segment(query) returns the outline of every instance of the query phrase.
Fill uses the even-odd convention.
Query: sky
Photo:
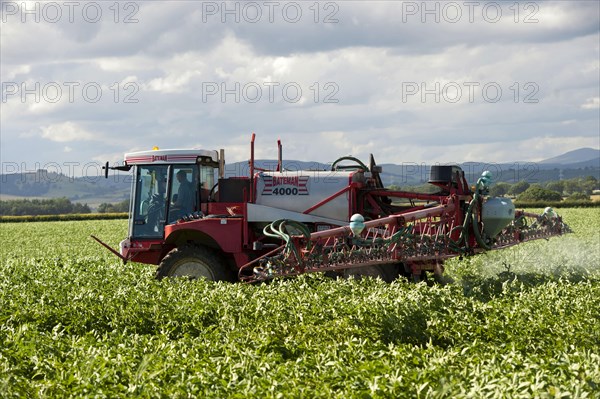
[[[493,162],[538,161],[583,147],[600,148],[600,2],[596,1],[319,1],[53,1],[1,1],[0,55],[2,90],[0,121],[2,174],[45,168],[67,174],[94,174],[103,161],[119,162],[127,152],[151,149],[184,148],[225,149],[227,162],[248,160],[250,135],[256,132],[256,158],[276,159],[276,140],[283,140],[284,158],[328,163],[349,154],[366,161],[372,152],[379,163]]]

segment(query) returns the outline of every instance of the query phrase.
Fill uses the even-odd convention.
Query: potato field
[[[558,210],[575,233],[446,263],[446,285],[398,280],[390,284],[371,279],[334,280],[318,274],[254,285],[192,281],[155,281],[153,266],[125,264],[88,237],[93,233],[115,248],[128,231],[125,220],[0,223],[0,398],[51,398],[64,397],[133,398],[600,398],[600,208]]]

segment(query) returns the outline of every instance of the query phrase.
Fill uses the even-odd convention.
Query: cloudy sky
[[[598,1],[459,2],[365,1],[230,2],[172,1],[94,1],[50,2],[2,0],[1,5],[1,157],[3,172],[47,166],[62,166],[120,160],[124,152],[153,148],[225,148],[228,162],[247,159],[250,133],[257,132],[257,157],[276,158],[276,139],[283,139],[285,158],[326,162],[348,154],[364,159],[372,152],[380,163],[542,160],[581,147],[600,148],[600,10]]]

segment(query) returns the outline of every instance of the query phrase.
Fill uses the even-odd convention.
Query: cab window
[[[198,191],[198,174],[196,165],[180,165],[172,167],[171,183],[171,194],[168,223],[172,223],[183,217],[198,211],[199,210]]]
[[[131,228],[132,236],[150,238],[163,236],[167,202],[167,184],[168,168],[165,164],[158,166],[139,166],[136,170],[136,182],[134,188],[134,203],[132,209],[132,224]]]

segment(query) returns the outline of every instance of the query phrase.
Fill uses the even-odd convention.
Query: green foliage
[[[500,182],[499,183],[493,184],[490,189],[489,191],[489,195],[495,197],[505,196],[505,195],[509,194],[511,187],[510,183]]]
[[[516,196],[526,191],[530,186],[531,185],[527,182],[522,180],[516,183],[511,186],[508,193],[514,196]]]
[[[570,397],[594,398],[600,388],[600,208],[583,210],[566,208],[561,213],[576,233],[567,236],[528,243],[508,249],[446,262],[446,272],[453,282],[445,286],[408,283],[400,280],[388,285],[378,280],[332,280],[316,274],[259,285],[250,285],[179,280],[159,282],[153,279],[154,268],[137,264],[124,264],[88,237],[94,233],[115,248],[128,231],[126,220],[6,224],[0,225],[0,397],[164,397],[301,398],[467,398],[471,397],[540,398]]]
[[[103,203],[98,206],[98,212],[101,213],[123,213],[128,212],[129,208],[129,203],[130,203],[129,199],[116,203]]]
[[[553,191],[555,191],[561,195],[563,194],[564,190],[564,181],[552,181],[554,182],[550,182],[546,185],[546,189]]]
[[[562,196],[558,193],[554,191],[548,190],[536,185],[537,186],[532,186],[520,194],[517,198],[518,201],[562,201]]]
[[[568,180],[564,181],[564,192],[569,193],[567,194],[580,193],[583,191],[583,188],[579,183],[578,179],[570,179],[572,180]]]
[[[31,200],[27,199],[10,200],[6,201],[0,201],[0,216],[44,215],[55,215],[76,213],[80,214],[89,213],[92,211],[87,204],[73,203],[67,198],[63,197],[62,198],[44,199],[35,199]]]
[[[548,190],[556,192],[562,196],[566,194],[569,195],[576,193],[581,193],[591,195],[594,190],[600,188],[599,184],[596,178],[592,176],[588,176],[584,178],[575,178],[556,181],[550,181],[545,183],[543,187]],[[506,195],[517,196],[525,191],[532,186],[536,186],[525,181],[521,181],[514,184],[503,182],[496,183],[491,186],[489,194],[491,196],[504,196]]]
[[[434,185],[428,183],[426,184],[417,185],[409,186],[401,186],[393,185],[386,187],[391,190],[398,191],[402,191],[432,194],[440,192],[440,188]]]
[[[589,195],[596,189],[600,188],[598,181],[594,176],[588,176],[584,178],[575,178],[558,181],[550,182],[545,185],[547,189],[559,192],[561,194],[566,194],[571,195],[577,193],[581,193]]]
[[[543,206],[544,207],[550,207],[559,209],[564,208],[600,208],[600,201],[516,201],[514,203],[516,208],[522,209],[523,208],[531,208]]]
[[[573,193],[565,200],[570,202],[573,201],[591,201],[590,196],[582,192],[578,192],[580,193]]]

